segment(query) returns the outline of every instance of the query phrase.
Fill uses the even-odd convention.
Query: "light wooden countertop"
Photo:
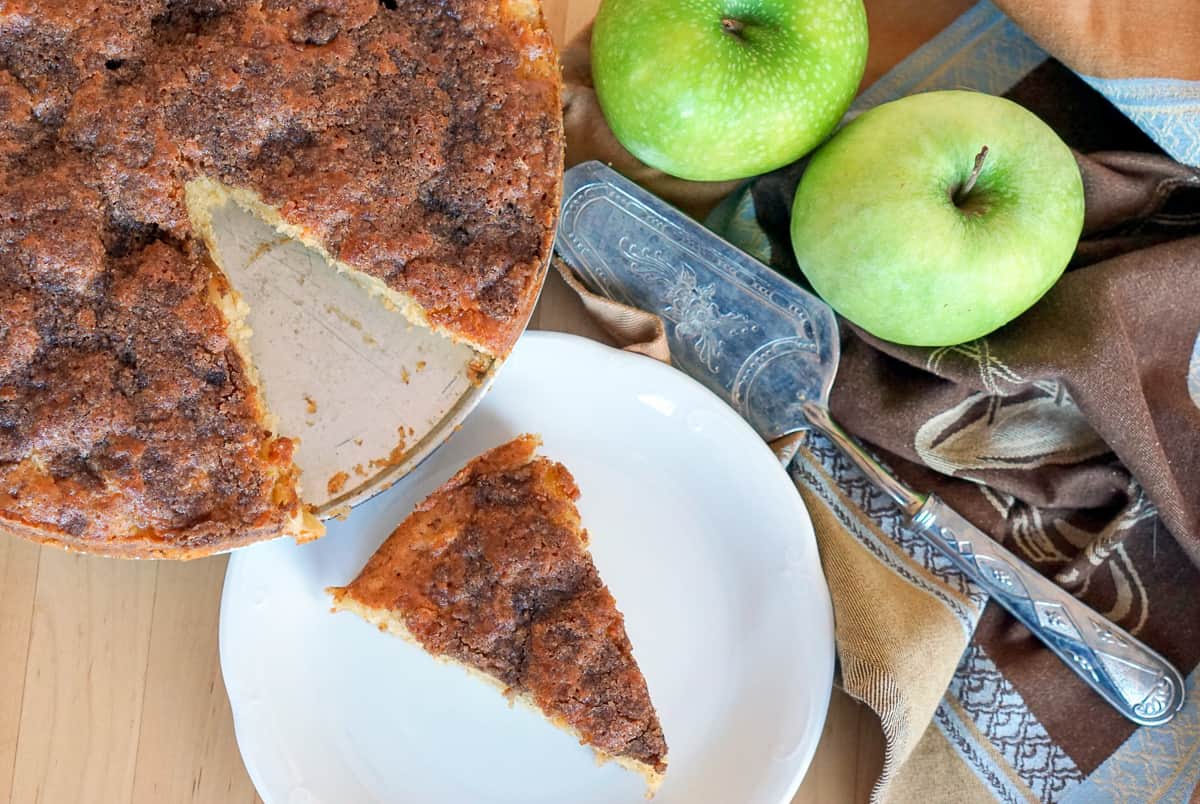
[[[219,604],[226,558],[220,557],[186,563],[126,561],[78,556],[0,535],[0,801],[58,804],[81,802],[253,802],[259,800],[241,762],[220,671],[217,642]],[[872,713],[835,690],[819,749],[794,803],[865,801],[880,764],[881,740]],[[867,3],[872,27],[872,55],[867,80],[875,78],[970,5],[962,0],[915,2],[876,0]],[[569,291],[552,274],[534,318],[533,327],[598,335]],[[599,0],[543,0],[548,21],[560,44],[590,21]]]

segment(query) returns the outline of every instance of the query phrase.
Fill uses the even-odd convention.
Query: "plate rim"
[[[711,390],[691,376],[669,364],[648,356],[611,346],[589,337],[559,331],[526,329],[504,361],[504,366],[525,340],[563,345],[569,349],[582,348],[621,362],[625,361],[682,384],[717,403],[717,408],[735,429],[741,429],[770,456],[789,484],[793,481],[767,444],[743,417]],[[817,613],[828,636],[827,650],[823,652],[828,658],[826,672],[818,672],[822,679],[828,678],[814,694],[814,739],[804,749],[802,758],[794,766],[792,777],[778,804],[790,804],[810,769],[828,717],[837,656],[832,603],[815,536],[815,528],[807,503],[796,489],[797,505],[807,522],[816,563],[814,575],[820,579],[820,588],[813,591],[821,610]],[[231,551],[223,577],[218,624],[218,662],[229,703],[239,757],[258,794],[262,796],[263,778],[259,769],[243,750],[244,726],[234,701],[234,688],[229,683],[226,671],[226,657],[232,650],[226,624],[231,617],[228,591],[245,559],[240,555],[254,544]],[[454,436],[456,429],[409,469],[415,469]],[[803,531],[805,522],[799,520],[796,527]],[[383,490],[380,494],[392,493],[394,486]],[[491,379],[495,380],[500,372],[494,371]]]

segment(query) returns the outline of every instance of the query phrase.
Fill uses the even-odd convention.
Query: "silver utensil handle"
[[[890,497],[909,517],[914,516],[924,502],[924,498],[911,490],[897,479],[872,456],[868,453],[833,420],[828,408],[811,402],[804,402],[801,407],[810,424],[830,439],[846,454],[874,485]]]
[[[1160,655],[1044,577],[932,494],[924,500],[893,477],[833,421],[826,408],[807,403],[804,410],[812,425],[835,442],[868,477],[875,482],[911,516],[914,527],[944,553],[965,574],[987,591],[993,600],[1009,611],[1118,711],[1140,725],[1152,726],[1167,723],[1184,704],[1185,690],[1182,674]]]
[[[932,494],[913,518],[914,525],[989,593],[992,599],[1009,611],[1123,715],[1141,725],[1160,725],[1169,721],[1184,703],[1184,680],[1178,671],[1160,655],[1031,568]]]

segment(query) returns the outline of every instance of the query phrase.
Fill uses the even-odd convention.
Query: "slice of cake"
[[[458,663],[498,684],[511,697],[533,705],[554,724],[571,732],[600,757],[641,773],[653,794],[667,768],[667,746],[643,676],[636,663],[620,612],[593,564],[575,503],[580,491],[564,465],[534,455],[540,439],[525,434],[474,459],[419,506],[380,547],[349,586],[330,589],[336,609],[354,612],[381,629],[415,642],[436,657]]]

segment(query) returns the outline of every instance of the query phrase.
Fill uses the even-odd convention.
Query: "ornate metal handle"
[[[1032,569],[936,497],[931,495],[913,518],[913,523],[966,573],[989,592],[992,599],[1008,610],[1122,714],[1139,725],[1158,726],[1171,720],[1184,703],[1184,680],[1178,671],[1161,656]]]
[[[1008,610],[1117,710],[1139,725],[1155,726],[1169,722],[1184,703],[1185,689],[1182,675],[1164,658],[1041,575],[933,495],[923,499],[893,477],[834,422],[825,407],[806,402],[803,410],[810,423],[836,443],[857,466],[910,516],[915,527],[954,562],[961,571],[988,591],[992,599]]]
[[[890,474],[874,457],[869,454],[833,420],[828,408],[809,401],[801,405],[802,410],[809,423],[835,443],[855,464],[866,476],[869,481],[886,494],[910,517],[916,514],[925,500]]]

